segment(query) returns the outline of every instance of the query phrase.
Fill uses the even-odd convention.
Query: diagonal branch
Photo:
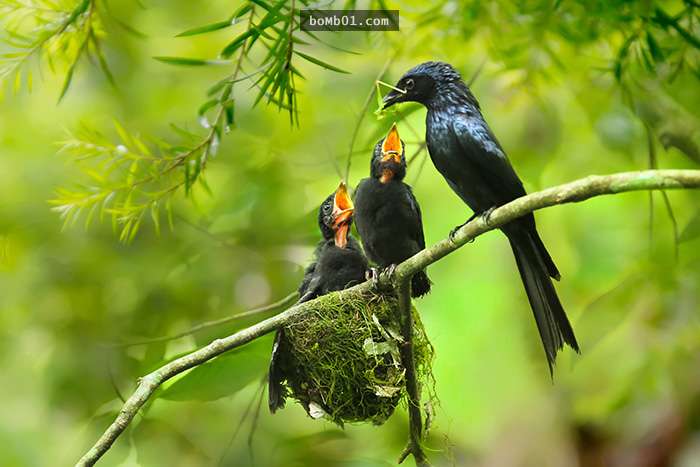
[[[692,188],[700,188],[700,170],[649,170],[601,176],[590,176],[573,182],[543,190],[517,199],[494,210],[487,221],[481,216],[459,229],[455,234],[453,240],[445,239],[422,251],[398,265],[392,277],[380,276],[380,286],[401,287],[415,273],[446,256],[480,235],[535,210],[566,203],[578,202],[597,196],[631,191]],[[138,411],[154,393],[161,384],[177,375],[289,323],[303,313],[316,308],[326,297],[320,298],[292,306],[284,312],[223,338],[215,340],[206,346],[171,362],[141,378],[135,391],[127,400],[117,417],[95,444],[78,462],[78,466],[93,466],[109,449],[114,442],[128,426]],[[363,297],[371,290],[371,282],[367,282],[333,294],[342,298]]]

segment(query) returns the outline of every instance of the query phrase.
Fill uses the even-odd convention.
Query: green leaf
[[[227,58],[231,56],[249,37],[253,39],[252,43],[262,34],[264,34],[264,30],[277,23],[285,19],[286,17],[278,14],[279,11],[284,4],[286,0],[280,0],[276,6],[268,12],[268,13],[258,24],[253,26],[238,36],[221,51],[221,56]]]
[[[681,243],[695,239],[700,236],[700,211],[698,211],[685,227],[679,237],[679,243]]]
[[[167,400],[178,401],[196,400],[201,401],[211,401],[234,394],[265,373],[268,358],[261,353],[252,351],[245,347],[225,354],[194,368],[163,390],[159,397]]]
[[[69,25],[73,23],[79,16],[85,12],[90,4],[91,0],[82,0],[77,6],[71,13],[69,17],[66,20],[64,24]]]
[[[116,81],[114,77],[109,68],[101,47],[99,42],[93,34],[92,39],[92,43],[97,56],[99,65],[105,76],[112,87],[116,88],[117,86]]]
[[[198,177],[198,181],[204,190],[208,195],[213,197],[213,193],[204,176],[202,175]]]
[[[653,20],[665,28],[672,27],[688,43],[697,49],[700,49],[700,39],[681,26],[677,19],[671,16],[659,7],[655,7],[655,15]]]
[[[350,74],[350,72],[344,70],[329,64],[309,55],[296,50],[292,52],[300,56],[310,62],[317,65],[332,71],[338,72],[339,73]]]
[[[75,69],[77,65],[78,59],[72,63],[67,72],[58,101],[60,102],[66,94],[71,84]]]
[[[202,26],[190,29],[176,35],[175,37],[181,37],[192,36],[202,34],[219,30],[224,29],[233,25],[234,23],[230,20],[226,20],[217,22]]]
[[[173,211],[172,206],[172,198],[168,196],[165,206],[168,224],[169,227],[171,232],[174,231]]]
[[[155,229],[156,235],[160,237],[160,217],[159,206],[157,201],[154,201],[151,205],[151,217],[153,221]]]
[[[136,29],[127,23],[117,18],[113,15],[110,15],[110,20],[113,21],[120,27],[130,34],[141,39],[144,39],[148,37],[146,34]]]
[[[131,147],[133,145],[132,138],[126,130],[117,120],[113,120],[113,123],[116,130],[122,143],[127,147]],[[136,164],[136,162],[133,163]]]
[[[209,110],[215,106],[219,103],[219,99],[212,99],[202,104],[198,110],[198,116],[202,116],[203,115]]]
[[[229,127],[233,125],[234,123],[234,100],[230,100],[225,103],[225,109],[224,107],[225,112],[226,126]]]
[[[249,29],[239,35],[222,50],[221,55],[223,57],[229,57],[250,37],[258,32],[254,29]]]
[[[186,197],[189,193],[189,190],[192,183],[191,172],[190,167],[190,163],[186,161],[184,164],[184,173],[185,189],[185,193]]]
[[[647,31],[646,38],[648,47],[652,57],[657,62],[663,61],[664,57],[664,54],[657,42],[651,33]]]
[[[231,61],[225,60],[211,60],[192,58],[181,57],[163,56],[155,56],[154,59],[167,64],[182,66],[199,66],[222,65],[229,65]]]

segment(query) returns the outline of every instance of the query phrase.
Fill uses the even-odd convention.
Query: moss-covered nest
[[[377,425],[385,423],[405,394],[405,373],[399,353],[399,347],[403,341],[400,330],[400,315],[397,299],[389,297],[374,295],[364,299],[339,299],[335,293],[321,299],[317,307],[301,316],[285,328],[285,362],[287,377],[287,387],[290,395],[301,403],[313,418],[324,416],[340,425],[346,422],[371,422]],[[412,308],[414,323],[413,341],[417,377],[420,385],[432,381],[431,369],[433,350],[416,310]]]

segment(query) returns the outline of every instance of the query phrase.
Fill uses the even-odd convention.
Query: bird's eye
[[[404,82],[404,87],[406,90],[410,90],[414,87],[414,83],[415,84],[413,79],[407,79],[405,83]]]

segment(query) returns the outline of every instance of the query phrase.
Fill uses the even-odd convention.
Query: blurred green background
[[[169,359],[253,322],[241,321],[171,342],[124,348],[111,345],[177,333],[203,321],[225,317],[282,298],[297,288],[318,236],[315,218],[317,206],[337,185],[346,164],[354,128],[362,114],[349,177],[352,186],[368,173],[371,146],[401,114],[375,118],[376,100],[362,108],[376,78],[388,62],[384,80],[393,83],[409,67],[431,58],[452,62],[468,80],[480,70],[472,87],[488,120],[530,192],[593,174],[643,169],[656,163],[663,168],[698,168],[700,6],[693,2],[549,2],[387,2],[386,7],[401,9],[401,32],[319,32],[320,42],[299,32],[304,52],[351,73],[341,74],[294,56],[292,63],[306,79],[296,79],[299,126],[290,124],[287,112],[263,101],[253,106],[258,90],[247,80],[234,84],[235,123],[202,173],[212,194],[197,184],[187,198],[180,187],[172,198],[173,229],[161,225],[158,236],[148,214],[131,243],[121,243],[108,218],[84,228],[84,217],[66,226],[50,203],[59,189],[89,184],[90,174],[57,144],[82,125],[99,130],[111,141],[121,141],[112,121],[147,140],[176,140],[170,123],[204,134],[196,116],[210,86],[232,72],[233,61],[213,66],[178,66],[153,60],[153,55],[212,59],[247,26],[243,23],[203,35],[175,38],[183,30],[228,19],[238,3],[147,0],[142,4],[125,0],[101,5],[100,41],[117,87],[111,86],[95,59],[79,58],[68,93],[57,103],[69,64],[59,61],[54,72],[38,57],[43,73],[13,92],[14,74],[4,80],[0,122],[0,465],[69,465],[76,462],[112,420],[120,405],[117,392],[129,396],[137,378]],[[434,291],[416,304],[436,350],[435,375],[440,402],[426,447],[435,465],[524,466],[700,466],[700,243],[699,192],[668,192],[674,222],[661,195],[636,192],[547,209],[537,214],[539,229],[564,278],[556,286],[578,336],[583,354],[562,353],[552,381],[507,241],[499,232],[490,232],[429,268]],[[407,416],[402,408],[382,427],[351,425],[342,431],[325,421],[313,421],[294,403],[272,417],[263,405],[250,444],[251,418],[241,421],[265,374],[272,336],[266,336],[210,371],[148,404],[101,462],[105,465],[319,465],[370,466],[393,465],[406,440]],[[445,183],[422,151],[411,163],[407,178],[422,205],[427,244],[434,244],[471,214]],[[423,141],[425,110],[417,109],[398,125],[412,155]],[[257,71],[266,53],[262,47],[243,61],[243,73]],[[80,1],[56,2],[68,12]],[[4,15],[19,2],[4,0]],[[52,9],[54,2],[25,2]],[[346,5],[378,8],[377,2]],[[17,50],[7,42],[0,52]]]

